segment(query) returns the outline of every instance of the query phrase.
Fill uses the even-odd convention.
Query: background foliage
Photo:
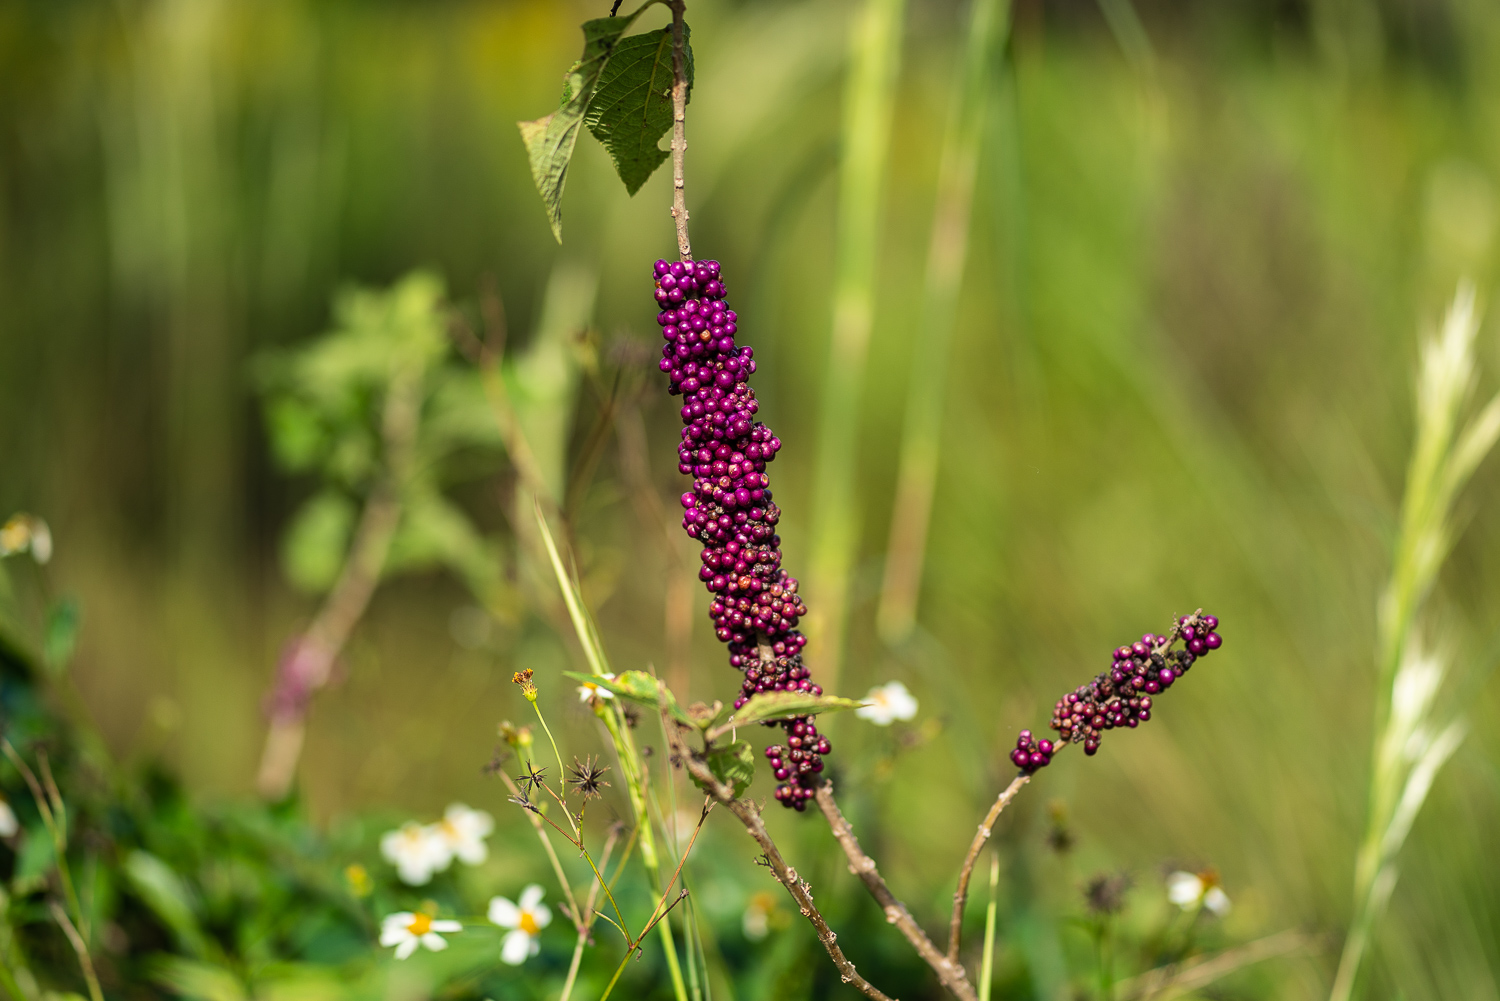
[[[1500,145],[1500,15],[1479,0],[1139,5],[1141,32],[1111,4],[1020,2],[992,96],[946,407],[941,471],[916,640],[894,650],[876,641],[873,621],[944,115],[965,12],[955,3],[921,0],[909,10],[879,251],[879,305],[859,427],[860,547],[842,695],[900,677],[923,703],[905,739],[835,716],[827,724],[855,799],[846,806],[898,892],[925,916],[942,915],[961,848],[1003,774],[1009,736],[1101,666],[1105,650],[1199,604],[1222,616],[1228,646],[1143,728],[1090,761],[1061,759],[1020,800],[1003,836],[1001,997],[1049,997],[1092,962],[1079,889],[1093,872],[1130,869],[1142,925],[1161,920],[1163,864],[1216,865],[1235,904],[1221,933],[1242,940],[1290,927],[1339,934],[1349,919],[1351,864],[1366,809],[1375,603],[1387,571],[1411,429],[1415,335],[1467,273],[1492,300]],[[264,723],[259,708],[282,643],[315,608],[281,573],[281,535],[323,482],[273,467],[254,362],[337,325],[329,293],[349,282],[385,286],[419,266],[443,276],[449,299],[480,328],[487,302],[503,303],[521,420],[551,442],[544,479],[572,513],[585,588],[617,666],[665,665],[663,599],[680,564],[638,505],[625,432],[591,445],[612,385],[636,402],[658,492],[673,496],[675,419],[648,359],[656,341],[646,269],[673,247],[664,172],[627,200],[602,149],[581,143],[568,183],[566,244],[555,245],[513,123],[554,107],[582,20],[608,11],[554,0],[439,3],[19,0],[0,8],[0,508],[45,515],[58,539],[50,587],[78,598],[83,615],[71,684],[118,776],[157,775],[100,823],[126,846],[176,857],[214,942],[165,926],[127,885],[119,923],[132,956],[223,948],[261,893],[282,894],[310,926],[276,930],[305,964],[343,962],[372,934],[337,877],[390,824],[461,798],[500,817],[492,860],[464,893],[513,892],[545,872],[532,838],[485,775],[497,720],[524,710],[509,674],[533,667],[580,749],[597,740],[559,672],[580,667],[525,559],[531,529],[508,517],[518,485],[484,449],[442,469],[449,496],[493,551],[505,584],[487,612],[453,574],[410,573],[383,587],[345,656],[346,678],[314,706],[297,816],[268,815],[248,803]],[[689,187],[697,252],[723,261],[767,420],[787,444],[776,467],[790,569],[808,562],[817,408],[829,330],[836,150],[848,3],[695,0]],[[1440,779],[1412,835],[1370,975],[1377,997],[1500,998],[1500,873],[1487,850],[1500,821],[1500,705],[1492,678],[1500,623],[1500,531],[1493,466],[1478,470],[1464,534],[1440,584],[1438,636],[1451,650],[1473,733]],[[790,922],[753,944],[736,929],[750,895],[771,889],[739,831],[713,817],[704,838],[730,865],[698,891],[742,997],[835,996],[808,934]],[[936,990],[883,944],[890,931],[830,857],[825,830],[775,818],[817,877],[860,968],[904,997]],[[1225,997],[1315,998],[1325,993],[1337,947],[1316,938],[1310,949],[1228,980]],[[697,609],[687,696],[723,699],[735,684]],[[262,875],[315,844],[329,864],[279,882],[237,881],[239,860]],[[37,697],[10,681],[6,724],[21,730]],[[1049,849],[1049,798],[1063,803],[1072,852]],[[30,566],[5,563],[12,604],[36,591]],[[495,974],[490,992],[543,990],[545,980]],[[1493,321],[1479,337],[1489,387],[1499,356]]]

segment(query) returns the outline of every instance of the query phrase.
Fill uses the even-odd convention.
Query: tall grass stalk
[[[841,141],[832,334],[823,393],[813,506],[811,579],[817,596],[809,629],[818,644],[822,684],[830,691],[837,690],[848,605],[849,581],[858,534],[859,517],[854,478],[861,399],[873,317],[881,190],[888,161],[892,106],[900,53],[905,0],[867,0],[852,30]]]
[[[1003,47],[1009,24],[1010,0],[973,0],[964,59],[958,70],[943,141],[934,214],[927,258],[922,312],[923,330],[915,345],[899,461],[896,492],[877,621],[878,630],[885,642],[896,643],[908,638],[915,621],[937,473],[948,364],[958,299],[967,257],[975,181],[986,121],[992,57]]]
[[[993,850],[989,878],[989,899],[987,907],[980,976],[978,987],[979,1001],[990,1001],[991,988],[994,974],[993,962],[996,932],[999,871],[999,852]]]
[[[1368,824],[1357,855],[1354,878],[1354,912],[1329,1001],[1347,1001],[1352,996],[1361,963],[1398,878],[1397,856],[1439,771],[1466,735],[1463,721],[1438,722],[1434,704],[1448,667],[1447,653],[1427,649],[1420,636],[1418,619],[1456,535],[1452,511],[1455,498],[1500,435],[1500,395],[1470,419],[1464,420],[1475,385],[1473,343],[1478,327],[1473,288],[1466,283],[1458,289],[1438,336],[1423,347],[1417,380],[1416,439],[1408,471],[1392,574],[1379,603],[1377,622],[1377,699]]]

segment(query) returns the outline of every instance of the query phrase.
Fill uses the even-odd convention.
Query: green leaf
[[[731,786],[735,797],[740,796],[753,780],[755,768],[755,756],[752,746],[746,741],[741,740],[729,745],[711,749],[707,754],[706,762],[711,772],[720,782]],[[695,784],[704,787],[694,779]]]
[[[626,671],[613,679],[607,679],[599,675],[571,672],[563,672],[566,677],[598,686],[616,696],[648,707],[655,711],[663,701],[669,713],[675,720],[691,726],[697,725],[679,705],[670,690],[655,677],[646,671]]]
[[[281,556],[284,570],[292,585],[306,592],[316,594],[327,591],[334,583],[343,564],[357,515],[354,503],[342,493],[332,490],[325,490],[313,496],[299,510],[284,537]]]
[[[244,986],[232,972],[221,967],[174,956],[159,956],[152,963],[151,978],[157,983],[181,996],[199,1001],[245,1001],[249,996]]]
[[[328,450],[328,436],[317,411],[305,401],[289,396],[278,396],[267,402],[265,418],[273,456],[280,467],[292,473],[312,469]]]
[[[13,877],[13,887],[18,897],[43,885],[45,876],[53,867],[55,860],[55,845],[46,829],[40,825],[28,828],[15,865]]]
[[[76,599],[69,597],[54,602],[48,612],[43,645],[44,664],[55,674],[62,672],[70,661],[75,648],[81,622],[80,606]]]
[[[797,692],[769,692],[756,695],[731,717],[729,721],[719,725],[709,735],[710,739],[729,731],[733,727],[742,727],[756,723],[841,710],[857,708],[864,704],[858,700],[829,696],[818,696]]]
[[[650,3],[646,3],[632,14],[619,17],[593,19],[582,24],[585,43],[581,58],[567,72],[560,108],[543,118],[517,123],[527,150],[534,181],[542,198],[554,236],[561,243],[561,200],[567,172],[579,134],[601,78],[609,64],[619,40]]]
[[[134,850],[125,858],[122,871],[131,889],[172,932],[183,950],[200,957],[210,953],[209,943],[198,922],[194,898],[187,884],[161,859],[142,850]]]
[[[658,141],[672,127],[672,31],[671,26],[620,40],[599,79],[596,92],[584,120],[593,135],[606,147],[629,194],[633,196],[670,153],[658,147]],[[690,99],[693,76],[693,63],[688,26],[684,24],[685,69]]]

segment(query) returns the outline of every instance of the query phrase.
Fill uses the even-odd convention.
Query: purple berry
[[[734,708],[739,709],[758,692],[801,691],[821,696],[823,689],[812,681],[799,653],[807,641],[795,627],[808,611],[798,592],[798,584],[781,566],[780,538],[774,530],[780,518],[764,471],[783,443],[753,417],[760,408],[748,379],[756,370],[752,348],[735,345],[738,315],[725,307],[726,284],[718,262],[660,262],[652,266],[665,347],[659,369],[670,377],[670,394],[683,397],[679,470],[694,477],[691,491],[682,495],[684,531],[703,545],[700,578],[714,598],[709,609],[717,637],[729,646],[730,664],[746,675]],[[801,811],[812,796],[830,744],[818,735],[809,717],[779,722],[796,759],[784,760],[779,745],[766,751],[778,780],[776,799]]]

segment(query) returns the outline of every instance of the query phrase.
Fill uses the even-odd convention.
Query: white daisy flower
[[[402,961],[412,955],[420,945],[431,951],[441,951],[447,948],[447,943],[438,933],[456,933],[462,930],[460,922],[452,920],[435,920],[425,913],[399,912],[385,917],[381,923],[380,944],[384,947],[395,946],[395,958]]]
[[[529,957],[538,953],[540,948],[538,938],[540,930],[551,922],[550,908],[540,902],[545,892],[540,885],[532,884],[524,888],[517,903],[498,896],[489,901],[488,916],[490,921],[501,928],[512,929],[503,939],[501,958],[506,964],[519,965]]]
[[[484,840],[493,830],[493,818],[485,811],[472,809],[461,803],[454,803],[448,807],[442,820],[432,826],[437,836],[443,840],[450,854],[468,865],[477,865],[483,863],[487,857],[487,847]]]
[[[910,720],[917,714],[918,702],[901,681],[892,681],[884,685],[873,687],[863,699],[867,704],[855,710],[855,716],[885,727],[896,720]]]
[[[771,894],[762,891],[751,895],[742,916],[742,932],[749,941],[761,941],[767,937],[771,929],[771,918],[776,909],[776,900]]]
[[[429,883],[433,873],[445,869],[451,862],[453,851],[435,825],[421,825],[409,821],[399,829],[385,833],[381,839],[381,855],[397,868],[399,878],[405,883],[415,886]]]
[[[615,694],[593,682],[585,682],[578,686],[577,690],[581,702],[588,702],[597,697],[603,699],[611,699]],[[615,675],[611,673],[605,673],[600,676],[606,680],[614,680]]]
[[[29,550],[37,564],[46,564],[50,559],[52,552],[52,537],[47,523],[40,518],[24,513],[13,515],[0,528],[0,557]]]
[[[0,838],[8,838],[14,836],[19,830],[19,822],[14,812],[10,806],[4,799],[0,797]]]
[[[1167,876],[1167,891],[1169,900],[1185,910],[1201,906],[1220,918],[1229,911],[1232,905],[1230,899],[1218,883],[1218,874],[1211,870],[1196,874],[1179,870]]]

